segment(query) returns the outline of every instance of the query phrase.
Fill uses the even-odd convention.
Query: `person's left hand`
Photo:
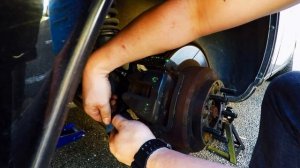
[[[99,122],[102,122],[107,125],[111,123],[111,103],[114,99],[111,94],[111,87],[110,82],[108,78],[109,74],[112,70],[106,67],[108,63],[103,60],[106,55],[101,52],[103,50],[98,50],[93,53],[86,63],[83,73],[82,86],[82,91],[83,107],[86,113],[95,120]]]
[[[113,118],[112,123],[116,130],[111,133],[109,141],[109,147],[111,152],[117,159],[119,161],[129,166],[133,162],[134,158],[134,156],[142,145],[147,141],[153,139],[155,139],[155,137],[148,127],[142,123],[138,121],[132,120],[128,120],[123,117],[119,115],[117,115]]]

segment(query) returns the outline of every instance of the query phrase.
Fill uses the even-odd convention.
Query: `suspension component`
[[[101,28],[100,32],[99,37],[97,40],[96,47],[99,47],[109,40],[120,31],[119,24],[119,19],[117,18],[118,12],[118,11],[115,7],[115,2],[109,10],[105,18],[104,23]]]
[[[205,59],[204,54],[199,54],[200,50],[193,46],[188,46],[180,49],[170,56],[166,52],[167,57],[155,56],[131,63],[129,68],[125,71],[119,68],[112,73],[110,75],[121,89],[116,89],[112,83],[112,90],[124,90],[122,91],[116,91],[121,96],[122,102],[120,106],[123,111],[130,109],[138,116],[140,120],[148,125],[152,130],[156,136],[164,139],[171,144],[177,150],[184,152],[195,152],[201,150],[206,146],[210,146],[212,141],[218,140],[224,143],[230,142],[231,147],[235,145],[232,138],[228,138],[233,133],[238,142],[236,146],[243,146],[232,124],[233,121],[237,116],[230,107],[227,107],[228,103],[227,93],[230,95],[235,94],[236,90],[225,88],[223,83],[218,78],[214,71],[208,67],[202,67],[199,65],[209,65],[201,60]],[[145,68],[138,69],[140,64]],[[122,113],[120,109],[115,111]]]
[[[169,113],[174,113],[174,116],[169,117],[173,122],[172,129],[165,134],[166,138],[177,150],[184,152],[193,152],[198,151],[204,148],[208,140],[210,135],[202,130],[204,126],[208,128],[217,124],[217,120],[219,115],[218,109],[218,105],[213,103],[213,101],[207,101],[211,93],[216,95],[220,94],[218,90],[223,86],[222,82],[218,80],[216,75],[210,68],[198,67],[190,67],[183,69],[180,73],[183,79],[182,83],[175,86],[179,89],[173,93],[173,96]]]
[[[116,8],[115,9],[113,4],[112,6],[113,7],[109,9],[108,14],[107,14],[103,25],[101,29],[100,34],[102,36],[113,36],[119,32],[120,31],[119,24],[119,19],[117,18],[118,12]]]

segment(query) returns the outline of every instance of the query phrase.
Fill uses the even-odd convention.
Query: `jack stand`
[[[82,130],[76,127],[74,123],[69,123],[65,125],[62,131],[56,146],[57,149],[62,147],[72,142],[74,142],[80,139],[85,136],[85,132]]]
[[[245,147],[240,138],[235,128],[232,123],[226,122],[225,124],[224,122],[224,127],[226,134],[226,138],[225,142],[223,141],[220,142],[227,143],[227,151],[219,149],[218,148],[208,144],[207,149],[210,151],[228,160],[229,160],[229,162],[233,164],[237,164],[237,155],[238,155],[240,151],[245,149]],[[222,137],[214,138],[219,140],[225,137],[223,137],[223,135]]]

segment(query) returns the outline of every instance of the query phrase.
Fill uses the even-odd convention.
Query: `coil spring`
[[[95,46],[97,48],[101,47],[102,45],[108,41],[116,34],[120,31],[119,24],[119,19],[117,18],[118,12],[118,11],[115,7],[114,9],[115,4],[114,3],[110,9],[109,9],[108,13],[105,18],[104,23],[101,28],[100,31],[100,33],[96,43]]]
[[[100,34],[102,36],[112,36],[119,32],[120,31],[119,24],[119,19],[117,18],[118,12],[118,11],[115,7],[114,9],[114,4],[109,10],[107,15],[106,16],[104,23],[101,29]]]

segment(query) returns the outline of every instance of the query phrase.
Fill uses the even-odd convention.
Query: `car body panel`
[[[285,10],[281,11],[279,17],[279,21],[277,34],[275,47],[273,53],[271,64],[269,68],[268,72],[265,76],[265,79],[267,79],[274,75],[278,72],[283,69],[292,61],[294,53],[296,48],[298,37],[300,26],[297,22],[296,20],[300,18],[300,4]]]

